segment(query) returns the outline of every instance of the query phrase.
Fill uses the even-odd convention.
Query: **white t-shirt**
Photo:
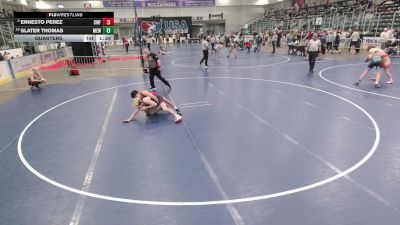
[[[387,31],[386,33],[385,31],[381,33],[380,37],[382,42],[385,42],[388,38]]]
[[[208,42],[205,40],[203,40],[202,43],[202,49],[204,50],[208,50],[209,48]]]
[[[329,33],[326,37],[326,41],[329,42],[333,42],[335,37],[332,33]]]
[[[319,51],[319,47],[321,46],[321,43],[319,39],[315,40],[315,41],[312,39],[311,39],[308,44],[308,51],[312,52],[316,52]]]
[[[355,42],[358,41],[359,41],[360,37],[360,36],[359,32],[356,31],[352,33],[354,34],[351,35],[351,41]]]
[[[278,37],[278,35],[277,34],[273,34],[271,41],[277,41]]]
[[[210,40],[211,43],[215,43],[215,37],[211,37]]]
[[[390,40],[394,39],[394,35],[393,30],[389,30],[387,33],[387,37],[389,41]]]

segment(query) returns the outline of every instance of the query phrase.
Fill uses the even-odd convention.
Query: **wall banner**
[[[215,0],[165,0],[161,1],[153,0],[136,0],[135,4],[137,8],[164,8],[187,7],[214,7],[215,5]],[[116,1],[106,0],[108,1],[103,1],[103,7],[106,8],[121,8],[132,7],[133,9],[133,1],[125,0],[120,0]]]
[[[162,35],[169,34],[174,34],[178,33],[185,34],[191,34],[192,30],[192,17],[162,17],[158,18],[138,18],[141,27],[142,35],[151,36],[162,34]]]

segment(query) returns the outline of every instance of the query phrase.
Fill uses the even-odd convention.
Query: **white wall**
[[[155,15],[160,15],[164,17],[181,16],[202,16],[207,20],[209,13],[215,14],[223,12],[226,23],[225,31],[229,31],[232,30],[246,23],[250,23],[255,18],[261,16],[264,12],[265,8],[286,8],[289,4],[290,0],[216,0],[216,7],[183,8],[138,8],[138,17],[149,17]],[[61,1],[64,5],[66,9],[70,9],[74,11],[86,11],[83,7],[84,2],[90,2],[92,5],[92,11],[114,11],[114,18],[134,18],[134,13],[133,8],[103,8],[102,1]],[[59,1],[49,1],[43,0],[45,6],[47,6],[45,10],[56,9],[56,5]],[[270,5],[265,5],[266,2]]]
[[[273,4],[279,2],[287,2],[291,0],[215,0],[216,2],[216,6],[241,6],[248,5],[246,6]],[[40,1],[44,3],[43,5],[48,5],[50,9],[51,8],[56,8],[57,3],[63,3],[66,9],[67,8],[83,8],[83,4],[86,2],[90,2],[92,6],[92,8],[97,8],[102,7],[102,1],[84,1],[86,0],[80,1],[54,1],[42,0]],[[28,4],[30,4],[30,2],[35,0],[28,0]],[[115,0],[118,1],[125,1],[123,0]],[[324,0],[319,0],[322,1]]]
[[[154,15],[159,15],[163,17],[186,16],[202,16],[206,19],[208,19],[209,13],[215,14],[219,13],[223,13],[226,24],[225,29],[227,31],[229,31],[243,25],[243,24],[251,22],[254,18],[258,17],[264,13],[264,6],[259,6],[253,5],[251,6],[223,6],[211,7],[189,8],[141,8],[137,10],[139,17],[150,17]],[[91,11],[114,11],[114,18],[134,18],[134,13],[133,8],[116,8],[112,9],[108,8],[92,8]],[[84,9],[80,8],[73,11],[84,11]],[[69,8],[67,6],[67,2],[65,2],[65,8]],[[72,2],[68,3],[71,4]]]
[[[283,2],[288,1],[290,0],[216,0],[216,6],[231,6],[250,5],[260,5],[273,4],[279,2]]]
[[[4,0],[0,0],[0,9],[3,10],[3,9],[13,11],[33,11],[34,7],[35,0],[25,0],[27,4],[28,5],[24,5],[20,4],[21,2],[21,0],[16,0],[10,1]]]
[[[260,16],[264,14],[264,10],[265,10],[263,6],[231,6],[229,7],[216,7],[217,9],[217,13],[224,13],[224,18],[226,18],[226,26],[225,30],[230,31],[237,28],[237,27],[242,26],[246,23],[250,23],[255,18]]]

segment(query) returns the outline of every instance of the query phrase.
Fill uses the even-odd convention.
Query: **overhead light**
[[[37,1],[36,2],[36,8],[39,9],[50,9],[51,7],[50,5],[46,3],[41,0]]]
[[[57,3],[57,8],[61,9],[65,8],[64,7],[63,3]]]
[[[254,4],[257,5],[264,5],[269,4],[269,0],[259,0]]]
[[[226,5],[230,3],[230,0],[219,0],[219,2],[217,2],[221,5]]]
[[[20,4],[24,5],[28,5],[27,1],[25,0],[20,0]]]

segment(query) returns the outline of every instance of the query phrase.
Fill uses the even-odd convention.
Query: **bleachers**
[[[13,28],[14,30],[12,12],[11,14],[7,12],[3,11],[4,12],[0,12],[0,50],[4,50],[12,48],[20,47],[20,43],[15,43],[13,37]]]
[[[269,10],[264,16],[264,17],[249,25],[250,32],[256,32],[272,30],[278,27],[280,27],[285,30],[297,29],[302,30],[309,30],[314,27],[315,19],[319,17],[323,18],[321,28],[326,29],[334,29],[338,28],[344,30],[352,29],[356,28],[372,35],[376,35],[384,29],[385,27],[393,29],[400,29],[400,1],[391,1],[387,0],[375,6],[371,5],[368,5],[368,0],[340,0],[328,5],[311,6],[301,9]]]
[[[377,16],[379,20],[379,22],[376,27],[377,27],[378,32],[383,30],[384,28],[399,29],[400,29],[400,1],[387,1],[386,3],[382,4],[377,7],[378,14]]]

